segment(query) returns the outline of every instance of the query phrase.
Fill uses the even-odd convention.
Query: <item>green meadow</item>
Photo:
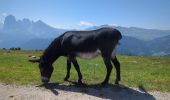
[[[133,87],[137,88],[141,86],[145,88],[146,90],[151,91],[165,91],[170,92],[170,58],[156,57],[143,57],[135,56],[121,55],[116,56],[119,60],[121,64],[121,83],[119,84],[122,84],[126,86]],[[39,71],[38,64],[28,62],[29,57],[27,56],[31,55],[40,56],[42,53],[42,51],[14,51],[0,50],[0,82],[3,83],[7,84],[26,85],[36,85],[41,83],[40,79],[40,75]],[[101,83],[104,79],[106,72],[105,66],[101,57],[96,57],[98,58],[87,60],[78,58],[78,62],[83,76],[83,81],[87,84],[96,84]],[[65,77],[66,73],[66,58],[64,57],[60,57],[54,64],[54,71],[52,75],[50,83],[51,82],[64,83],[63,78]],[[77,74],[73,66],[73,64],[71,70],[71,75],[69,80],[74,81],[78,80]],[[116,78],[115,72],[115,68],[113,68],[109,83],[114,85],[115,76]]]

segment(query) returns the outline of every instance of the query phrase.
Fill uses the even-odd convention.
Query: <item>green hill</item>
[[[158,56],[165,56],[170,57],[169,54],[170,56],[170,35],[162,37],[149,41],[148,43],[148,46],[153,55]]]

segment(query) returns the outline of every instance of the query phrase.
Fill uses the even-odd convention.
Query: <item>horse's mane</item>
[[[62,35],[58,37],[53,40],[47,48],[46,48],[41,57],[42,57],[43,60],[46,60],[46,62],[51,62],[55,57],[56,59],[56,54],[58,49],[60,48],[61,44],[61,37]]]

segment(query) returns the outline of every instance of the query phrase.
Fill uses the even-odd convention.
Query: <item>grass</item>
[[[151,90],[153,90],[170,92],[170,58],[150,57],[141,57],[122,55],[118,55],[118,59],[120,60],[121,66],[121,84],[132,87],[143,87],[147,90],[153,91]],[[9,84],[26,85],[40,84],[41,83],[40,78],[40,72],[39,74],[38,64],[36,64],[28,62],[28,56],[30,55],[34,55],[38,56],[41,55],[42,51],[11,51],[9,52],[4,50],[0,50],[0,82]],[[97,84],[103,81],[105,76],[106,70],[103,62],[101,57],[97,57],[96,59],[92,59],[88,60],[78,59],[81,71],[83,75],[83,81],[88,84]],[[66,73],[66,58],[62,57],[60,57],[54,64],[54,71],[51,78],[51,82],[55,82],[64,83],[63,78],[65,77]],[[72,64],[71,75],[71,76],[69,80],[75,81],[78,79],[77,74]],[[114,83],[115,75],[115,69],[113,68],[110,80],[110,83]]]

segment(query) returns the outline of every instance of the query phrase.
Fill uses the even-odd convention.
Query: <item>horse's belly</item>
[[[101,54],[101,51],[97,49],[96,51],[92,52],[79,52],[78,51],[77,56],[84,59],[91,59],[96,57]]]
[[[90,52],[80,52],[76,53],[77,56],[84,59],[91,59],[97,57],[99,55],[101,55],[101,52],[98,48],[96,51]],[[113,50],[111,54],[111,58],[113,58],[114,59],[116,55],[116,48],[114,49]]]

